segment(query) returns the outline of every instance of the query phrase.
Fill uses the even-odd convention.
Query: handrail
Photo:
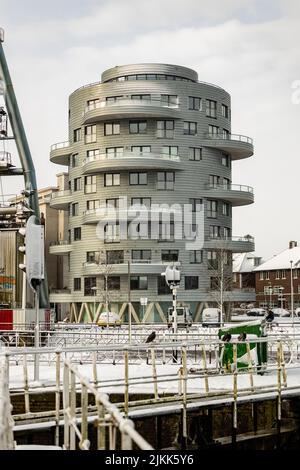
[[[238,141],[246,143],[253,144],[253,139],[249,137],[244,135],[234,134],[228,133],[230,134],[216,133],[218,134],[206,133],[204,137],[208,139],[214,140],[221,140]]]
[[[85,114],[92,110],[101,108],[112,107],[116,107],[125,105],[146,106],[157,106],[171,108],[179,108],[178,103],[168,103],[162,100],[150,98],[148,99],[140,99],[128,98],[123,97],[118,99],[115,101],[100,101],[86,106],[84,113]]]
[[[240,185],[228,183],[222,183],[224,184],[217,183],[219,184],[212,183],[208,183],[206,187],[213,190],[215,189],[218,190],[235,191],[239,191],[252,193],[254,192],[253,187],[248,186],[244,185]]]
[[[70,196],[71,194],[71,190],[63,190],[61,191],[53,192],[51,195],[51,199],[54,199],[58,197]]]
[[[60,246],[71,245],[71,242],[68,240],[60,240],[56,241],[52,241],[50,242],[50,246]]]
[[[5,164],[10,164],[10,165],[12,164],[11,153],[6,151],[0,151],[0,166],[2,162],[7,163]]]
[[[112,160],[116,159],[129,158],[158,159],[176,161],[180,161],[180,157],[177,155],[173,155],[161,154],[149,152],[135,152],[125,151],[125,152],[113,154],[102,153],[92,156],[84,158],[83,165],[84,165],[93,161],[106,160]]]
[[[65,141],[63,142],[56,143],[52,145],[51,146],[50,148],[51,150],[52,151],[59,149],[70,147],[70,145],[71,145],[69,141]]]

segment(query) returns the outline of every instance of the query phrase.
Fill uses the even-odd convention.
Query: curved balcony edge
[[[53,163],[61,165],[68,166],[69,164],[69,159],[72,153],[72,147],[69,141],[65,141],[67,142],[63,142],[57,143],[52,145],[50,149],[50,161]]]

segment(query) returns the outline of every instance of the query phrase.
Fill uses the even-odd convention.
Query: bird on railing
[[[153,342],[156,336],[156,335],[155,331],[153,331],[147,338],[145,342],[148,343]]]
[[[231,334],[229,333],[227,333],[223,336],[222,341],[225,342],[230,342],[231,338]]]

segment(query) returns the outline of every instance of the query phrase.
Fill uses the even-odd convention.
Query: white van
[[[220,326],[221,322],[221,310],[218,308],[205,308],[202,313],[202,326]]]
[[[177,313],[176,318],[178,327],[179,326],[191,326],[192,324],[192,316],[188,307],[177,307],[176,311]],[[169,327],[173,322],[173,307],[168,308],[168,321]]]

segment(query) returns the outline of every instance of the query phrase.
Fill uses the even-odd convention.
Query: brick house
[[[294,309],[300,306],[300,247],[298,247],[296,241],[291,241],[288,248],[271,258],[254,269],[255,275],[256,299],[256,305],[259,307],[282,307],[291,310],[292,299],[293,297]]]

